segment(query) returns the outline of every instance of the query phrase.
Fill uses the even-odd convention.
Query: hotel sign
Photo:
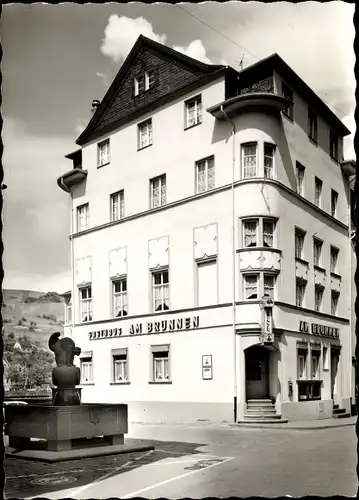
[[[179,331],[187,330],[197,328],[199,327],[199,316],[194,317],[180,318],[143,323],[131,324],[127,330],[121,327],[88,332],[89,340],[127,336],[147,334],[161,333]]]
[[[310,324],[305,321],[300,321],[299,327],[299,331],[303,333],[311,333],[314,335],[329,337],[337,339],[339,338],[339,330],[340,329],[312,323]]]

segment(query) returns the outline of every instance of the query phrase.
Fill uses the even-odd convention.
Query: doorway
[[[255,399],[269,399],[269,352],[266,348],[259,346],[252,346],[245,351],[245,362],[246,384],[246,400]]]

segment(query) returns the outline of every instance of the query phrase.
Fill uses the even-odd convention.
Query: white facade
[[[307,112],[308,104],[299,97],[294,97],[294,121],[266,106],[246,107],[229,116],[236,129],[225,119],[218,119],[206,110],[224,101],[225,79],[221,77],[174,100],[82,147],[82,167],[88,172],[86,180],[72,187],[73,255],[72,320],[65,330],[82,350],[81,357],[85,376],[82,393],[83,402],[128,402],[130,421],[193,421],[199,419],[232,421],[244,417],[247,399],[272,398],[279,414],[292,420],[331,417],[334,402],[349,410],[352,391],[351,284],[351,251],[349,235],[349,186],[338,162],[332,160],[325,146],[330,126],[321,117],[318,126],[318,144],[313,144],[300,122]],[[201,96],[201,116],[191,128],[186,128],[186,101]],[[138,124],[148,120],[152,122],[152,145],[138,150]],[[109,138],[109,162],[98,169],[98,145]],[[122,192],[122,213],[113,221],[111,194]],[[87,205],[88,229],[78,232],[78,208]],[[302,196],[297,194],[296,161],[305,167]],[[295,228],[305,232],[300,259],[295,257]],[[313,237],[322,242],[319,265],[314,267]],[[322,181],[321,207],[315,206],[315,176]],[[298,306],[296,280],[306,286],[302,305]],[[335,217],[331,215],[331,189],[338,193]],[[261,299],[266,294],[274,300],[273,308],[261,308]],[[339,251],[335,269],[331,269],[331,245]],[[315,310],[315,289],[322,295],[319,311]],[[337,292],[337,310],[332,310],[332,290]],[[279,93],[280,75],[274,74],[275,92]],[[158,196],[157,208],[151,208],[151,196]],[[338,137],[339,159],[342,155],[342,139]],[[262,335],[267,329],[269,336],[264,346]],[[152,180],[159,177],[163,180],[153,188]]]

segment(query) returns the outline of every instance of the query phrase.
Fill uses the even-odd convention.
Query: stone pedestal
[[[62,406],[81,405],[81,394],[82,388],[52,388],[52,401],[54,406]]]

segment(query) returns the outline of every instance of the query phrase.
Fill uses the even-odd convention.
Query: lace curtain
[[[263,222],[263,245],[266,247],[273,247],[274,226],[274,222]]]
[[[264,296],[267,297],[274,298],[274,283],[275,281],[274,276],[264,276]]]
[[[250,247],[257,246],[257,223],[256,221],[246,222],[244,224],[244,246],[246,247]]]
[[[256,144],[251,146],[243,146],[243,158],[244,174],[244,178],[253,177],[257,176],[256,175],[256,168],[257,152],[257,148]]]
[[[251,299],[258,298],[258,294],[257,285],[258,281],[257,276],[245,276],[245,299]]]

